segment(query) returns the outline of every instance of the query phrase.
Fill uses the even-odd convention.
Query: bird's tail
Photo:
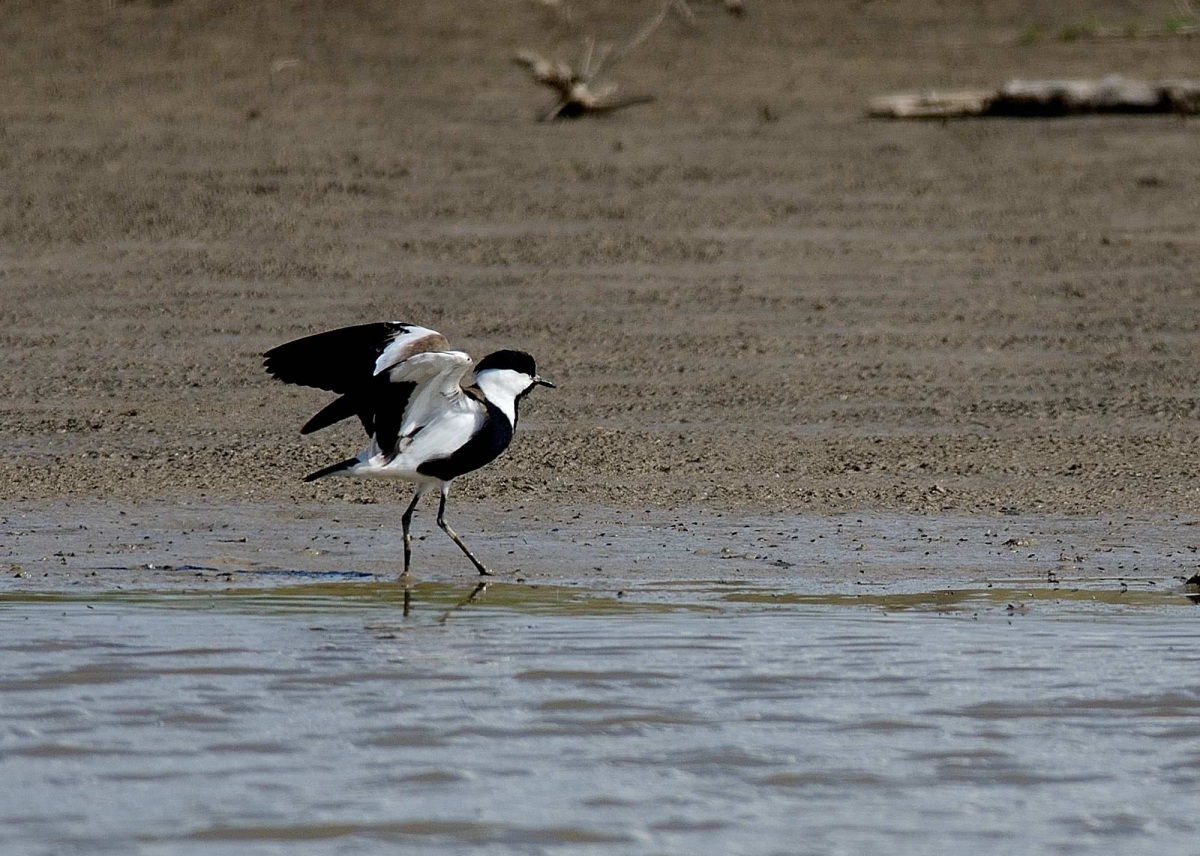
[[[345,472],[361,462],[357,458],[351,458],[326,467],[306,475],[303,480],[305,482],[311,482],[329,476]]]

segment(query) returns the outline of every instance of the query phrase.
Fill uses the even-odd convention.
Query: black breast
[[[499,408],[485,400],[486,414],[482,427],[469,441],[449,456],[430,460],[417,467],[417,473],[447,481],[488,464],[500,455],[510,443],[513,436],[513,426]]]

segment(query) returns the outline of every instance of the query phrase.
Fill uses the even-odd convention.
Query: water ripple
[[[615,598],[599,593],[593,610],[585,592],[498,586],[465,607],[463,586],[418,589],[418,608],[405,615],[395,586],[323,581],[300,593],[155,598],[146,593],[101,601],[99,610],[69,599],[0,599],[5,626],[0,688],[0,853],[338,854],[375,852],[661,854],[896,852],[929,854],[1046,852],[1191,854],[1197,831],[1188,795],[1200,785],[1194,723],[1200,712],[1192,609],[1145,597],[1138,605],[1046,598],[1025,614],[1009,613],[1004,593],[905,594],[899,610],[842,596],[766,598],[760,588],[694,585]]]

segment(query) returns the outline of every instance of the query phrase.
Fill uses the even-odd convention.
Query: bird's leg
[[[411,542],[410,525],[416,507],[424,492],[423,487],[417,487],[412,500],[401,517],[403,540],[403,551],[404,561],[402,579],[408,582],[411,556]]]
[[[442,484],[437,521],[438,526],[450,537],[474,565],[481,575],[493,575],[490,570],[474,556],[463,541],[445,521],[444,515],[449,486],[448,482]]]

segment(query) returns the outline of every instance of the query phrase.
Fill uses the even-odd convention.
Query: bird
[[[408,322],[386,321],[344,327],[307,336],[279,345],[263,354],[264,369],[275,378],[286,383],[327,390],[339,395],[303,425],[300,434],[309,434],[356,416],[369,437],[367,445],[355,456],[305,475],[305,482],[336,476],[397,478],[414,484],[414,494],[402,517],[404,579],[408,579],[411,561],[411,521],[424,493],[435,487],[441,492],[436,523],[466,555],[480,575],[491,576],[493,572],[474,555],[444,517],[451,480],[494,461],[509,446],[516,428],[520,401],[537,386],[555,388],[555,384],[538,374],[534,358],[522,350],[498,350],[474,362],[466,352],[451,349],[448,340],[435,330]]]

